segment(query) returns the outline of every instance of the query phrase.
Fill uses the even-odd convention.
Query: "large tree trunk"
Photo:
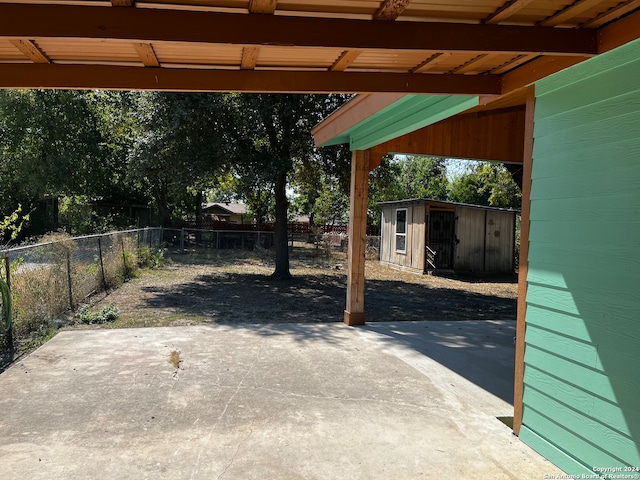
[[[289,267],[288,232],[288,225],[287,218],[288,206],[286,194],[286,184],[287,176],[285,171],[278,175],[275,186],[275,214],[276,218],[275,231],[275,270],[271,277],[280,280],[285,280],[291,278]]]

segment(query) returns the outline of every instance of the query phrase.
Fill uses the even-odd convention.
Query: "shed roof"
[[[325,0],[166,0],[151,2],[131,0],[17,0],[13,3],[0,0],[0,88],[30,88],[39,87],[137,89],[197,91],[345,92],[375,92],[480,95],[499,95],[515,90],[542,77],[639,37],[640,21],[639,0],[536,0],[385,0],[381,1]]]
[[[407,199],[392,201],[378,202],[378,205],[387,206],[404,206],[425,204],[430,203],[445,206],[460,206],[462,207],[486,210],[519,213],[519,210],[508,208],[497,207],[477,205],[464,203],[430,199],[424,198],[413,198],[411,199]]]

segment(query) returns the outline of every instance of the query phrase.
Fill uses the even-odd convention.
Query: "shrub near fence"
[[[48,242],[0,251],[0,262],[3,279],[9,284],[13,301],[13,329],[0,345],[4,351],[13,347],[13,340],[18,344],[27,342],[35,336],[46,335],[53,325],[55,318],[81,304],[92,294],[115,287],[131,276],[137,268],[139,254],[146,249],[159,248],[162,243],[162,228],[148,228],[72,238],[56,235]]]

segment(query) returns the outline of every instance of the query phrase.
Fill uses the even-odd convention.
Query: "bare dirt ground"
[[[273,270],[273,260],[269,255],[230,250],[170,256],[171,263],[158,269],[146,271],[99,301],[93,308],[97,309],[108,304],[115,304],[122,312],[117,321],[104,327],[172,326],[205,323],[231,323],[342,322],[346,291],[346,263],[339,253],[329,258],[314,258],[310,252],[293,253],[291,260],[292,280],[276,281],[269,277]],[[516,277],[488,280],[447,278],[407,273],[381,266],[377,260],[368,260],[366,267],[366,282],[365,303],[367,321],[458,320],[501,320],[516,319]]]

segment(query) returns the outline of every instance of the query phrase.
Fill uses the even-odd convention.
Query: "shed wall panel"
[[[637,253],[640,246],[640,115],[637,108],[640,103],[640,40],[537,82],[532,180],[527,292],[522,439],[570,474],[593,473],[593,467],[620,467],[640,465],[640,358],[637,346],[640,339],[640,261]]]
[[[484,270],[487,272],[506,272],[513,271],[514,245],[514,227],[515,215],[509,212],[487,211],[486,217],[485,234],[485,266]]]
[[[484,254],[485,210],[470,208],[458,207],[456,210],[456,238],[460,241],[456,243],[455,251],[454,268],[463,271],[482,271],[484,267]]]

